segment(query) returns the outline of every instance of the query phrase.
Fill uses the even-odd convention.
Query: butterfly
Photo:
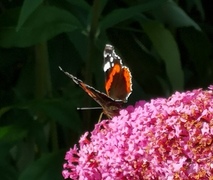
[[[122,60],[115,52],[114,48],[112,45],[106,44],[103,55],[104,57],[104,64],[103,69],[105,73],[105,86],[106,94],[101,92],[90,86],[85,83],[81,80],[69,73],[64,71],[60,66],[59,69],[63,72],[69,77],[77,84],[91,97],[102,107],[103,111],[103,112],[107,117],[111,119],[114,116],[119,115],[119,111],[124,105],[127,101],[132,91],[132,77],[129,68],[123,65]]]

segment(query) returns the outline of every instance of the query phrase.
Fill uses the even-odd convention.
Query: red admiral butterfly
[[[131,73],[128,67],[124,66],[123,66],[121,58],[117,55],[116,54],[112,45],[106,44],[104,51],[104,66],[103,68],[106,75],[105,82],[105,87],[107,95],[86,84],[76,77],[69,73],[64,71],[61,67],[59,67],[61,71],[62,71],[69,77],[77,84],[91,97],[103,108],[103,113],[109,117],[107,118],[111,118],[114,116],[119,114],[119,110],[123,107],[124,103],[126,103],[128,98],[132,91],[132,86]]]

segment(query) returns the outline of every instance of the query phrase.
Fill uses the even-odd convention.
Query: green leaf
[[[6,106],[8,107],[4,107],[0,109],[0,119],[2,115],[7,112],[13,107],[9,106]]]
[[[56,153],[48,154],[44,155],[39,159],[26,168],[21,174],[18,180],[45,180],[49,179],[54,180],[62,180],[62,176],[61,174],[63,162],[64,152],[58,152],[60,153]]]
[[[164,23],[174,27],[181,27],[192,26],[198,30],[201,30],[198,24],[181,9],[175,2],[171,1],[167,1],[167,2],[163,4],[160,8],[157,8],[153,11],[151,12],[155,15],[156,19],[157,19]]]
[[[125,8],[119,9],[117,9],[113,11],[103,18],[103,19],[100,23],[100,28],[103,30],[113,26],[123,21],[131,18],[139,14],[139,13],[148,11],[157,7],[167,0],[150,0],[144,3],[140,3],[142,4],[134,6],[124,9]]]
[[[89,4],[84,0],[72,1],[74,0],[65,0],[68,2],[73,5],[81,8],[89,11],[90,7],[91,8]]]
[[[78,53],[82,60],[86,59],[87,57],[87,53],[85,53],[85,49],[87,48],[87,40],[88,42],[87,36],[86,36],[82,34],[81,35],[77,29],[76,31],[70,32],[72,33],[67,33],[67,35],[70,41],[75,47],[78,52]],[[74,59],[71,60],[74,61]],[[78,64],[76,63],[75,63],[76,65]],[[76,70],[76,67],[75,68]]]
[[[212,62],[210,56],[211,58],[212,50],[212,45],[211,43],[204,33],[200,31],[198,31],[192,27],[187,27],[189,28],[182,28],[180,32],[180,38],[184,45],[188,54],[189,54],[189,61],[193,62],[193,66],[195,69],[197,73],[197,82],[200,82],[201,84],[205,84],[205,83],[212,71],[211,66]],[[212,80],[213,79],[209,80],[212,81]]]
[[[168,75],[173,90],[183,90],[184,82],[183,71],[181,67],[180,56],[179,50],[175,40],[170,32],[166,29],[165,29],[163,25],[157,22],[148,22],[143,24],[144,29],[147,34],[152,42],[154,47],[162,59],[163,59],[166,66],[167,75]]]
[[[4,162],[1,158],[0,169],[1,179],[4,180],[12,180],[17,179],[18,172],[17,171],[14,167],[15,166],[9,165],[9,162]]]
[[[36,112],[43,112],[45,115],[59,123],[65,127],[68,127],[72,129],[76,132],[80,132],[81,128],[81,125],[79,121],[75,121],[79,119],[77,114],[75,110],[74,110],[68,105],[71,105],[65,102],[66,101],[58,100],[40,100],[42,101],[37,101],[32,103],[30,106],[31,110],[35,111]]]
[[[27,129],[25,129],[22,127],[20,127],[16,125],[10,125],[8,126],[0,127],[0,141],[7,142],[11,142],[21,139],[25,136],[26,136],[27,132]]]
[[[22,6],[19,18],[18,23],[16,30],[17,32],[18,30],[19,32],[20,28],[29,17],[36,9],[43,1],[44,0],[24,0],[24,2]]]
[[[4,47],[10,47],[14,46],[21,47],[25,47],[33,45],[40,42],[45,41],[63,32],[68,32],[72,31],[81,27],[81,25],[77,19],[73,15],[67,11],[55,7],[45,6],[41,6],[36,9],[21,28],[20,28],[18,32],[16,30],[17,17],[19,13],[18,9],[11,10],[0,17],[0,45]]]
[[[201,16],[204,21],[205,15],[205,14],[202,4],[201,0],[187,0],[186,3],[188,7],[187,9],[190,11],[193,7],[194,9],[194,5],[200,13]]]
[[[205,18],[205,14],[202,4],[201,0],[195,0],[195,4],[197,8],[197,9],[200,13],[203,20]]]

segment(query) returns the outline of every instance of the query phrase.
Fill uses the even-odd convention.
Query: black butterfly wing
[[[118,100],[114,100],[105,94],[86,84],[82,81],[76,77],[69,73],[64,71],[60,66],[59,69],[63,72],[69,77],[77,84],[91,97],[103,108],[103,113],[109,117],[109,118],[113,118],[112,117],[119,114],[119,110],[123,107],[124,103],[123,101]]]
[[[103,69],[105,73],[105,87],[107,95],[114,99],[115,100],[121,100],[126,102],[128,98],[132,91],[132,78],[131,73],[128,67],[124,66],[123,65],[122,60],[116,53],[113,46],[108,44],[106,44],[104,51],[104,64]]]

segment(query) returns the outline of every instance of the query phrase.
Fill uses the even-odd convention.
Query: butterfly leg
[[[103,112],[102,111],[99,117],[98,122],[99,123],[100,122],[103,116]]]

